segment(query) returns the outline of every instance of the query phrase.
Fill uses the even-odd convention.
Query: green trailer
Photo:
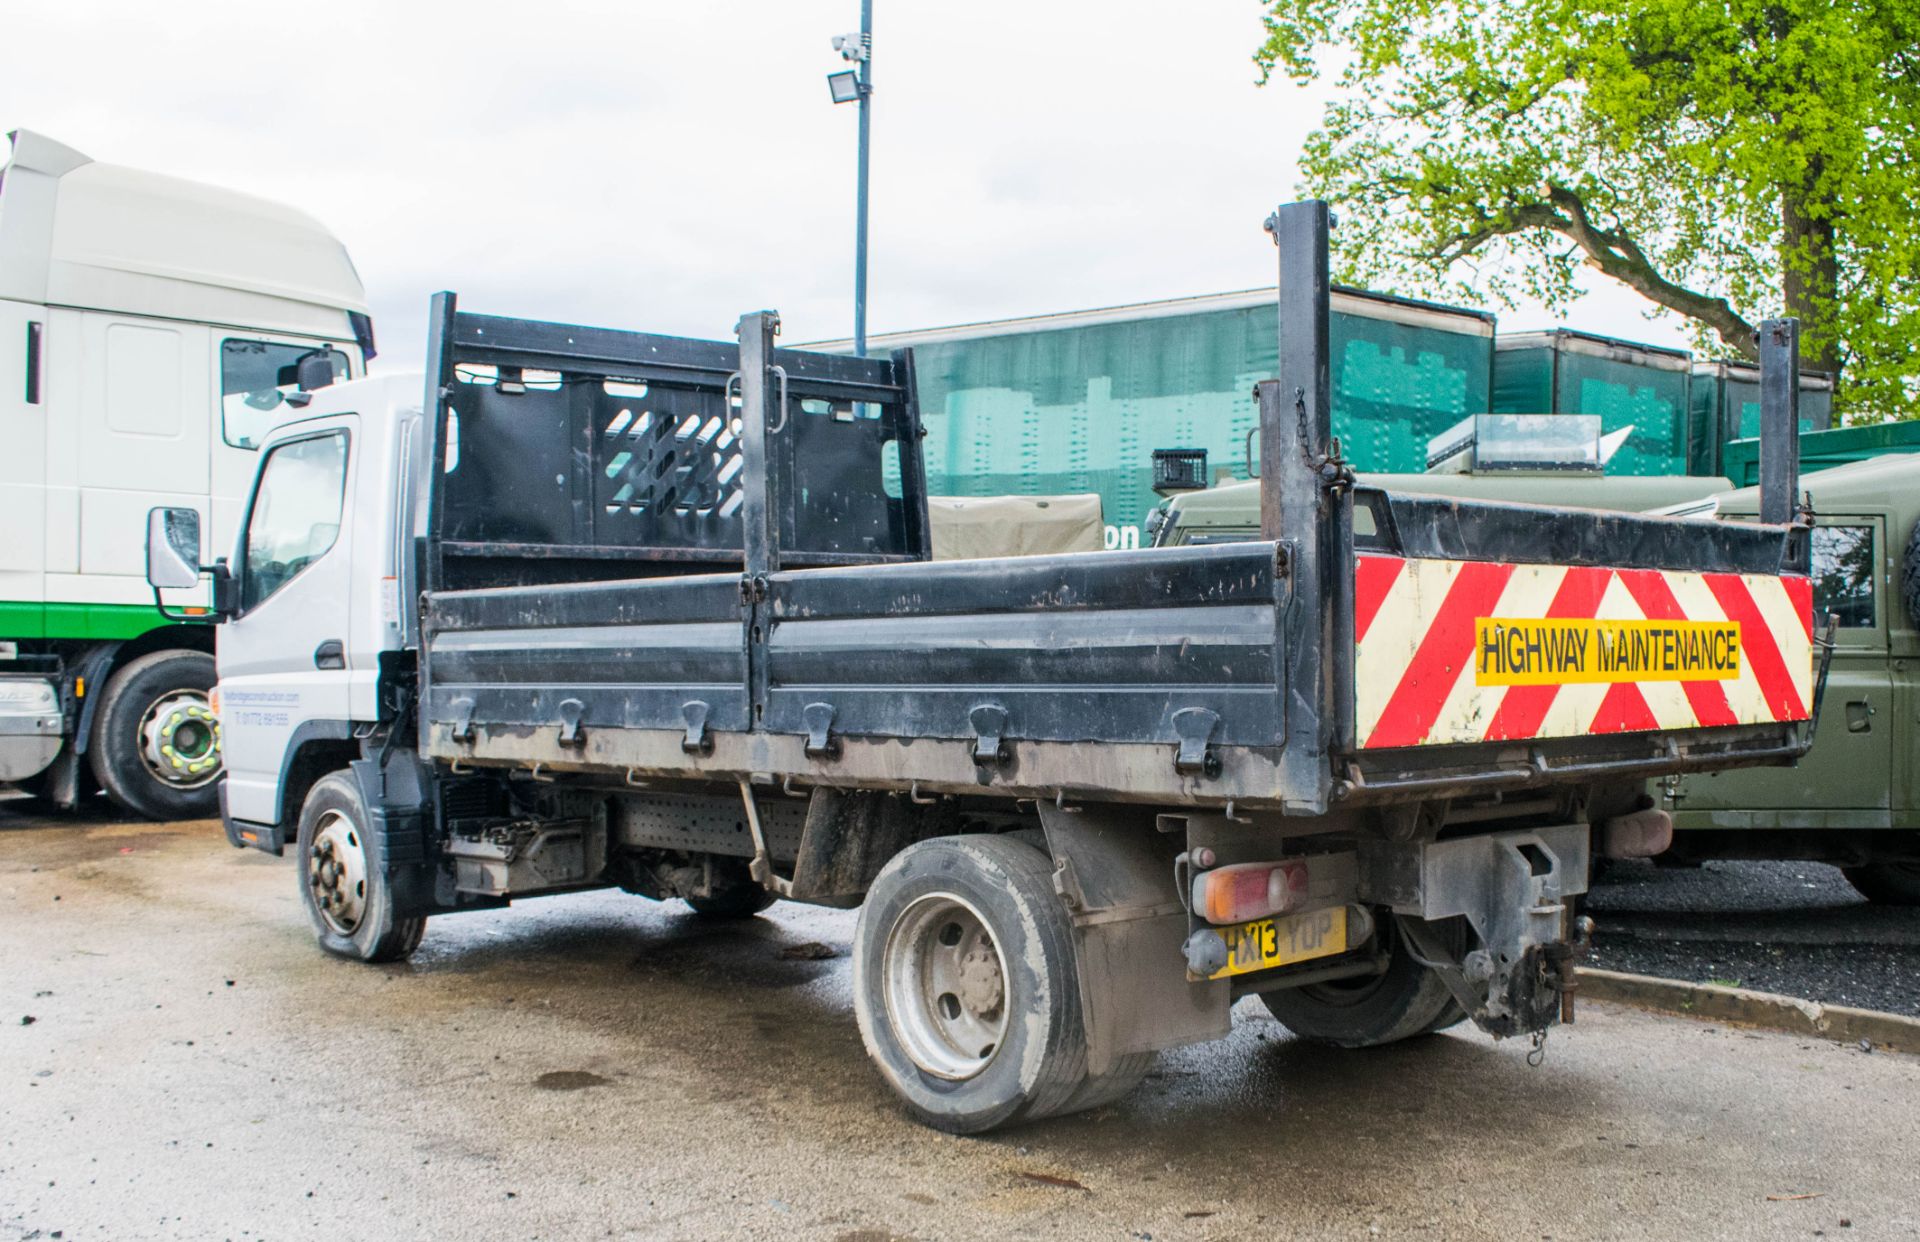
[[[1740,360],[1695,361],[1692,368],[1688,428],[1688,472],[1701,475],[1726,473],[1725,448],[1731,441],[1745,439],[1757,444],[1760,415],[1760,388],[1758,367]],[[1823,372],[1802,371],[1799,421],[1802,434],[1823,431],[1833,426],[1833,377]]]
[[[1154,503],[1151,457],[1154,449],[1182,447],[1207,451],[1210,478],[1246,474],[1247,438],[1257,421],[1252,385],[1276,373],[1278,330],[1275,297],[1270,288],[871,337],[870,353],[913,346],[926,435],[925,457],[932,494],[963,496],[1099,493],[1105,508],[1109,547],[1140,547],[1144,520]],[[1428,439],[1465,415],[1485,411],[1490,396],[1495,322],[1491,314],[1349,289],[1334,291],[1331,322],[1332,420],[1348,458],[1367,470],[1419,472]],[[850,341],[812,346],[846,352]]]
[[[1640,344],[1562,328],[1500,336],[1494,353],[1492,412],[1514,414],[1586,414],[1600,416],[1607,434],[1632,426],[1632,435],[1607,465],[1612,475],[1675,475],[1689,473],[1688,420],[1692,355],[1687,351]]]

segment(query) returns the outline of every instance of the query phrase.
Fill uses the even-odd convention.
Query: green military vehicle
[[[1801,479],[1816,514],[1812,548],[1815,615],[1835,617],[1835,646],[1813,749],[1795,768],[1751,768],[1728,776],[1684,776],[1665,782],[1662,803],[1674,815],[1676,855],[1684,860],[1717,857],[1815,860],[1836,863],[1861,894],[1878,903],[1920,905],[1920,611],[1920,457],[1896,453],[1819,471]],[[1713,497],[1711,517],[1739,520],[1757,517],[1757,488],[1745,488]]]
[[[1686,863],[1711,858],[1787,859],[1834,862],[1861,893],[1875,903],[1920,904],[1920,628],[1920,457],[1896,452],[1819,471],[1801,478],[1816,515],[1813,540],[1814,616],[1835,616],[1835,645],[1814,748],[1798,765],[1672,777],[1657,791],[1674,824],[1673,845],[1663,861]],[[1361,477],[1374,486],[1470,499],[1691,513],[1707,521],[1757,518],[1757,488],[1733,489],[1728,478],[1711,476],[1615,476],[1535,461],[1532,469],[1468,468],[1457,473]],[[1148,519],[1157,546],[1243,541],[1259,537],[1259,485],[1257,479],[1175,494]]]

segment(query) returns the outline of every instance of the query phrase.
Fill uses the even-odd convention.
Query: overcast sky
[[[386,365],[418,365],[428,294],[454,288],[466,309],[709,337],[727,337],[740,312],[770,306],[783,312],[786,343],[850,335],[856,109],[830,103],[823,76],[842,67],[829,36],[858,28],[858,0],[714,0],[514,3],[103,3],[9,4],[0,49],[0,128],[31,127],[94,156],[302,203],[344,239],[368,288]],[[1273,281],[1274,255],[1260,221],[1297,187],[1297,155],[1326,95],[1281,83],[1257,89],[1250,55],[1261,39],[1258,0],[922,3],[876,0],[871,332],[1253,287]],[[1684,344],[1673,320],[1648,322],[1641,300],[1600,277],[1571,323],[1654,343]],[[1551,326],[1553,317],[1527,310],[1502,313],[1503,329]]]

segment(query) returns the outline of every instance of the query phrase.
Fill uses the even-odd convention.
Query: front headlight
[[[0,714],[15,715],[45,715],[57,713],[59,708],[57,691],[52,683],[37,679],[0,679]]]

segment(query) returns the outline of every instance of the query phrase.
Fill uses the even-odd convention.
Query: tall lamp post
[[[858,149],[854,323],[854,339],[856,356],[866,356],[866,314],[870,133],[872,0],[861,0],[861,30],[856,34],[833,36],[832,45],[853,67],[827,76],[833,103],[858,102]]]

